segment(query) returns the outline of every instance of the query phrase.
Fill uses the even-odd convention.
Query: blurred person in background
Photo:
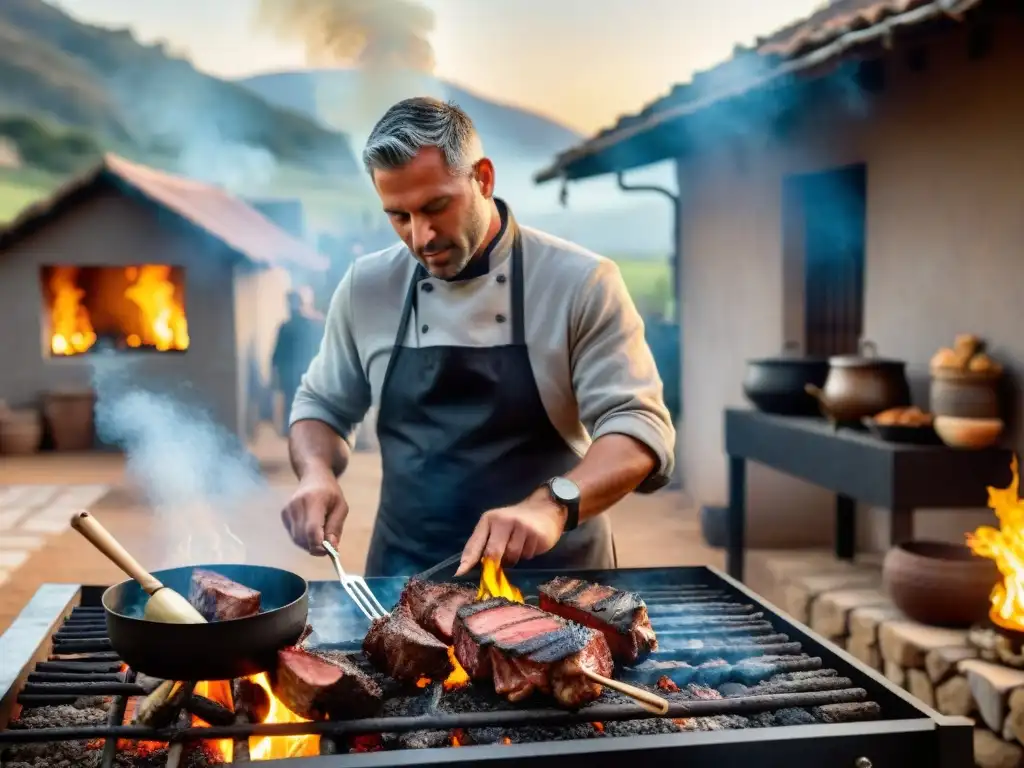
[[[282,435],[288,433],[292,405],[304,374],[317,353],[324,335],[325,319],[314,309],[312,291],[309,287],[301,287],[288,292],[287,297],[289,317],[279,327],[272,357],[273,391],[283,395]]]

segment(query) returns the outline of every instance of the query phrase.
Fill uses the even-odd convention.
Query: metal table
[[[753,461],[836,493],[836,557],[852,560],[855,552],[856,502],[860,502],[890,510],[889,540],[893,545],[913,537],[913,511],[917,508],[954,509],[986,507],[988,486],[1006,487],[1010,482],[1012,452],[1004,449],[957,450],[942,446],[922,446],[884,442],[868,433],[846,428],[835,429],[825,419],[779,416],[743,409],[726,409],[724,417],[725,449],[728,456],[729,494],[729,539],[727,547],[727,572],[737,580],[743,577],[744,536],[746,509],[746,462]]]

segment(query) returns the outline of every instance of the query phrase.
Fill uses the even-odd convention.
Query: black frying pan
[[[288,571],[264,566],[234,565],[190,566],[149,573],[89,512],[81,511],[72,516],[71,525],[132,579],[107,589],[102,598],[109,637],[113,648],[134,671],[158,678],[176,681],[226,680],[267,671],[275,664],[277,650],[296,643],[306,626],[308,611],[308,585],[304,579]],[[197,568],[209,569],[261,593],[261,612],[248,618],[209,622],[183,597],[189,593],[192,572]]]
[[[277,651],[297,642],[306,625],[308,610],[308,584],[301,576],[280,569],[253,565],[218,564],[190,566],[158,571],[151,574],[168,588],[184,595],[188,594],[192,571],[196,568],[211,570],[261,593],[262,609],[256,616],[201,624],[181,624],[152,621],[143,618],[144,607],[149,597],[137,581],[129,580],[108,588],[102,598],[110,640],[114,649],[133,670],[154,677],[169,680],[226,680],[269,671],[275,663]]]

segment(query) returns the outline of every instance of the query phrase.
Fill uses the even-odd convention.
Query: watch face
[[[551,491],[556,498],[565,502],[574,502],[579,500],[580,495],[580,491],[577,485],[572,481],[563,477],[556,477],[551,482]]]

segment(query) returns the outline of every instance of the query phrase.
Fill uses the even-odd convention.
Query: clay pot
[[[1001,415],[1000,378],[987,374],[979,374],[968,372],[937,370],[932,373],[929,398],[931,412],[938,416],[945,416],[975,419],[998,419]]]
[[[42,421],[39,413],[34,410],[10,410],[5,408],[0,409],[0,455],[28,455],[36,453],[40,448],[43,434]]]
[[[95,440],[94,417],[95,394],[90,390],[78,391],[50,392],[43,396],[43,411],[52,436],[55,451],[82,451],[94,449]]]
[[[897,607],[910,618],[928,625],[952,627],[968,627],[987,618],[990,606],[989,598],[994,586],[1002,579],[997,567],[992,560],[976,556],[964,545],[930,541],[910,541],[894,547],[886,554],[883,566],[883,580],[886,591]]]
[[[804,389],[809,384],[819,387],[824,386],[830,368],[827,359],[803,357],[796,354],[796,344],[787,342],[780,357],[748,360],[743,387],[744,394],[760,411],[773,414],[810,416],[818,413],[818,403]]]
[[[910,389],[905,370],[905,361],[879,358],[874,343],[865,340],[860,343],[861,354],[829,357],[829,372],[823,388],[808,384],[805,388],[807,392],[818,400],[823,414],[832,421],[843,423],[859,423],[862,418],[872,416],[890,408],[909,405],[911,398]]]

